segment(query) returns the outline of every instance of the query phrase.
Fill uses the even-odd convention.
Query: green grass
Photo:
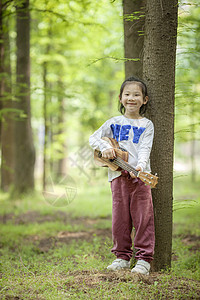
[[[114,258],[110,251],[112,247],[111,234],[111,197],[109,185],[104,178],[100,182],[94,181],[89,186],[82,180],[77,188],[77,196],[70,204],[63,207],[56,207],[49,204],[41,194],[37,193],[16,199],[9,199],[8,195],[2,193],[0,198],[1,214],[0,271],[0,299],[111,299],[200,299],[199,285],[200,275],[200,257],[199,253],[200,237],[199,229],[200,225],[199,215],[200,203],[198,183],[190,184],[186,177],[175,179],[174,189],[175,199],[179,206],[174,209],[173,257],[171,270],[158,273],[153,273],[148,277],[136,276],[129,272],[107,272],[106,267]],[[188,197],[195,201],[191,203],[185,201]]]
[[[89,216],[94,218],[99,217],[111,216],[112,203],[111,200],[110,184],[107,181],[107,177],[104,178],[96,181],[88,182],[83,179],[79,181],[78,178],[76,184],[77,193],[75,198],[69,204],[67,203],[60,207],[59,203],[52,206],[50,201],[46,200],[42,193],[36,192],[27,196],[23,196],[18,199],[10,199],[8,194],[1,194],[0,201],[0,205],[1,209],[0,213],[1,215],[5,214],[14,213],[15,215],[19,215],[28,211],[39,211],[41,215],[46,215],[53,214],[58,210],[63,212],[68,213],[73,217],[85,217]]]

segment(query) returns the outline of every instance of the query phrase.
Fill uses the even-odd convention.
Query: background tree
[[[15,191],[21,193],[25,192],[34,188],[34,174],[35,152],[33,142],[31,123],[30,93],[30,23],[29,4],[29,0],[23,0],[18,3],[16,8],[17,16],[17,36],[16,40],[17,48],[16,86],[16,108],[22,112],[16,116],[15,127],[15,161],[14,184]]]
[[[146,0],[140,1],[142,0],[123,0],[123,12],[124,34],[124,55],[127,59],[125,62],[125,76],[126,78],[134,74],[136,77],[142,78],[143,53],[144,37],[145,10],[145,6]]]
[[[11,85],[11,75],[10,52],[9,25],[9,21],[6,17],[7,9],[9,2],[4,1],[0,1],[0,51],[1,55],[0,62],[0,80],[0,99],[1,111],[0,120],[1,124],[0,128],[1,144],[1,187],[3,191],[8,191],[11,186],[13,182],[14,168],[14,153],[13,116],[12,112],[13,112],[12,96]]]
[[[171,266],[172,242],[172,216],[173,194],[173,172],[174,138],[174,105],[175,83],[175,69],[176,47],[177,25],[177,18],[178,4],[177,0],[167,0],[162,2],[159,0],[147,1],[145,19],[144,59],[143,66],[143,70],[144,78],[148,85],[150,97],[149,116],[153,122],[155,127],[155,134],[151,160],[152,171],[158,173],[159,179],[158,187],[153,191],[153,195],[155,218],[155,230],[156,238],[154,270],[160,270]]]

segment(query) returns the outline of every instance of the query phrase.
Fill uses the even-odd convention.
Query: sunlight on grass
[[[77,194],[74,200],[68,204],[60,207],[61,206],[51,205],[39,191],[19,198],[21,199],[9,199],[9,194],[0,194],[2,195],[0,204],[1,208],[0,214],[3,215],[4,214],[13,213],[17,215],[24,213],[28,211],[39,211],[43,215],[54,214],[57,210],[62,211],[69,214],[74,217],[82,216],[89,216],[93,218],[98,217],[103,217],[111,215],[112,203],[111,196],[110,185],[107,181],[107,178],[103,177],[105,178],[98,180],[98,178],[88,183],[84,177],[77,183]]]

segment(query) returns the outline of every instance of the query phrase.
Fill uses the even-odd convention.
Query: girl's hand
[[[115,150],[113,148],[109,148],[111,149],[108,149],[102,152],[102,157],[108,159],[113,159],[116,157]]]
[[[130,172],[130,176],[133,178],[137,178],[136,177],[133,172]],[[138,167],[135,168],[137,172],[138,171],[142,171],[142,168],[138,166]]]

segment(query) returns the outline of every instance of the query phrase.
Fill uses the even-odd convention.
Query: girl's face
[[[141,118],[140,113],[140,107],[144,104],[146,104],[148,100],[148,96],[144,97],[143,95],[142,88],[139,83],[134,82],[130,82],[125,85],[120,101],[124,107],[125,109],[125,116],[129,118],[137,119]]]

